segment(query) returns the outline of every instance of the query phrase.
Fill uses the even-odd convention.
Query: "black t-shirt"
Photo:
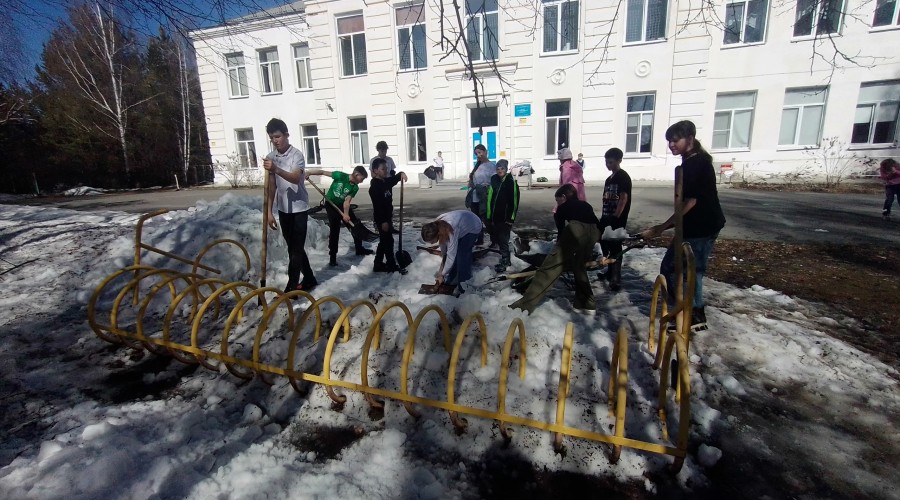
[[[599,227],[599,221],[592,206],[586,202],[573,198],[558,206],[554,218],[558,232],[561,236],[567,222],[573,221],[577,221],[588,224],[595,224]]]
[[[632,182],[630,177],[624,170],[620,169],[606,178],[603,195],[603,201],[602,216],[609,217],[615,216],[616,209],[621,195],[627,193],[627,202],[619,218],[619,223],[618,227],[624,227],[627,221],[632,199]]]
[[[373,217],[375,224],[390,223],[392,219],[393,206],[392,205],[392,193],[391,188],[400,182],[400,174],[381,179],[373,177],[370,184],[369,193],[373,207]]]
[[[696,199],[696,205],[683,216],[683,237],[688,238],[695,238],[712,236],[721,230],[724,226],[726,221],[717,194],[715,170],[712,165],[712,158],[706,153],[701,152],[682,161],[683,177],[683,199]]]

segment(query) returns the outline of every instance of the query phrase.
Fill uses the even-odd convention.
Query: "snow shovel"
[[[404,217],[403,219],[404,211],[404,183],[401,178],[400,199],[400,208],[399,231],[399,247],[395,254],[397,264],[400,269],[404,269],[410,265],[412,261],[410,253],[403,250],[403,227]]]
[[[449,295],[453,295],[457,285],[443,284],[443,283],[439,285],[437,284],[422,284],[418,292],[420,294],[432,295],[436,294]]]
[[[375,233],[361,225],[356,225],[349,221],[344,222],[344,224],[351,232],[354,236],[364,241],[371,242],[378,241],[379,237],[377,233]],[[343,213],[343,210],[327,198],[325,192],[313,182],[308,179],[307,180],[323,197],[324,201],[333,207],[339,213]]]

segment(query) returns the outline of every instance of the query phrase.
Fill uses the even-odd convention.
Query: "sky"
[[[172,21],[187,29],[207,27],[219,24],[226,20],[287,3],[279,0],[248,0],[234,1],[212,0],[157,0],[150,2],[139,0],[114,0],[102,4],[114,6],[118,16],[141,37],[155,36],[161,24],[165,25]],[[23,79],[31,79],[34,75],[34,66],[40,64],[41,52],[51,33],[58,23],[67,19],[66,9],[77,2],[70,0],[34,0],[27,2],[11,2],[6,11],[16,30],[9,35],[0,29],[0,36],[11,36],[21,40]]]
[[[609,463],[606,445],[565,437],[566,455],[555,454],[550,433],[514,425],[511,445],[504,449],[495,423],[470,415],[468,431],[457,436],[445,412],[421,407],[422,418],[413,420],[398,403],[388,400],[382,417],[371,416],[361,394],[343,390],[349,401],[337,412],[320,385],[300,397],[282,376],[271,385],[238,379],[228,372],[189,367],[171,359],[111,345],[96,337],[85,320],[88,300],[103,278],[131,263],[136,215],[113,211],[82,212],[4,204],[0,208],[0,418],[0,498],[478,498],[495,495],[495,475],[517,460],[533,470],[593,478],[611,491],[638,496],[740,492],[740,497],[849,497],[898,498],[900,392],[898,370],[825,333],[832,329],[859,329],[863,326],[828,309],[756,285],[745,289],[707,279],[705,285],[709,330],[696,335],[690,348],[691,412],[689,452],[684,467],[673,479],[665,472],[671,458],[626,448],[617,464]],[[487,323],[489,354],[484,368],[470,334],[460,357],[456,393],[461,404],[485,408],[495,407],[501,348],[510,322],[520,317],[527,326],[527,374],[521,381],[514,362],[506,407],[511,414],[553,420],[561,346],[566,323],[574,323],[573,368],[566,424],[609,433],[606,395],[615,331],[622,320],[629,323],[626,437],[655,442],[661,441],[655,399],[660,384],[646,341],[650,295],[664,249],[644,248],[628,252],[623,265],[623,289],[613,294],[600,280],[593,283],[599,311],[594,317],[578,314],[571,305],[573,294],[560,282],[531,316],[506,306],[520,296],[505,282],[487,285],[498,257],[491,255],[476,263],[474,276],[461,297],[418,295],[419,284],[432,282],[440,257],[415,251],[409,274],[372,274],[373,257],[352,256],[349,233],[342,231],[337,268],[329,267],[325,223],[311,218],[307,248],[320,285],[315,296],[335,295],[346,303],[365,298],[380,307],[400,299],[414,313],[434,303],[458,319],[480,311]],[[222,269],[224,278],[259,283],[261,199],[252,195],[230,195],[147,221],[144,242],[191,258],[216,238],[233,238],[247,246],[255,266],[248,273],[235,252],[213,250],[202,261]],[[410,365],[411,393],[443,400],[450,360],[432,324],[425,323]],[[400,384],[400,355],[408,330],[398,313],[384,317],[382,347],[370,357],[371,385],[396,390]],[[336,347],[330,376],[350,380],[359,378],[361,346],[372,316],[364,312],[353,316],[351,340]],[[285,360],[286,311],[278,311],[260,349],[272,363]],[[279,234],[269,234],[267,283],[278,288],[285,284],[286,248]],[[252,305],[234,331],[234,354],[245,355],[262,312]],[[157,337],[168,300],[153,300],[143,322],[144,332]],[[540,491],[541,482],[516,467],[505,485],[522,493]],[[224,317],[204,317],[199,343],[215,349]],[[322,344],[299,343],[302,361],[313,374],[321,364]],[[99,297],[99,318],[105,322],[121,281]],[[175,339],[187,339],[186,308],[181,307],[172,331]],[[135,311],[127,304],[118,319],[121,328],[134,332]],[[183,269],[168,259],[147,255],[145,264]],[[404,249],[421,244],[416,230],[404,231]],[[534,241],[529,252],[546,253],[552,243]],[[420,213],[411,223],[418,228],[427,219]],[[513,270],[525,268],[525,262],[513,257]]]

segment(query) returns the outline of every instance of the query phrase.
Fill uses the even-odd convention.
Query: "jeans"
[[[693,252],[695,259],[696,282],[694,291],[693,308],[699,308],[705,307],[702,295],[703,288],[702,284],[709,258],[713,250],[718,233],[716,233],[710,236],[695,238],[685,238],[684,242],[689,244]],[[670,303],[674,303],[675,291],[675,266],[674,259],[675,251],[674,242],[669,245],[661,263],[660,270],[660,274],[665,275],[669,295]],[[685,281],[687,278],[687,273],[685,269]]]
[[[328,216],[330,232],[329,233],[329,254],[331,258],[336,257],[338,248],[339,237],[341,228],[345,224],[343,220],[342,212],[333,207],[331,204],[326,202],[325,208]],[[361,240],[357,233],[351,230],[351,234],[354,240],[355,249],[357,253],[361,252],[364,248]],[[352,224],[357,225],[362,223],[356,216],[352,208],[349,213]]]
[[[468,234],[458,240],[457,254],[453,265],[447,275],[446,283],[456,285],[468,280],[472,277],[473,249],[479,234]]]
[[[288,282],[286,287],[288,291],[295,289],[299,282],[299,275],[302,270],[304,283],[316,283],[305,248],[308,217],[307,212],[293,213],[286,213],[279,211],[278,215],[283,236],[288,246],[289,261],[288,268]]]
[[[893,203],[895,196],[900,206],[900,184],[896,184],[892,185],[885,185],[885,200],[883,208],[883,214],[890,215],[891,211],[891,207]]]

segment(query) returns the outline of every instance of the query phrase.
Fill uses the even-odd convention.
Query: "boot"
[[[607,273],[608,277],[610,290],[614,291],[618,291],[621,287],[620,283],[621,279],[621,263],[618,259],[615,263],[609,264]]]

